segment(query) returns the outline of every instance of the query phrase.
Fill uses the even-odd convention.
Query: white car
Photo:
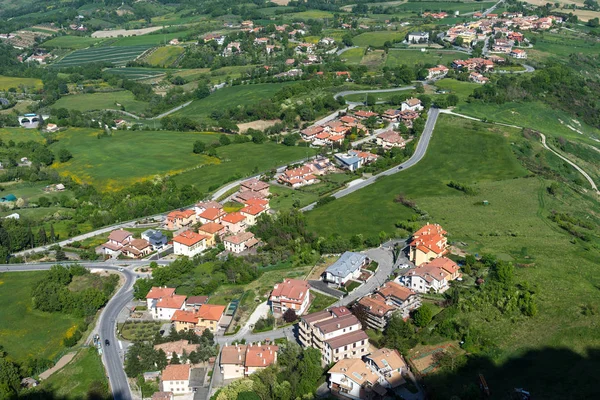
[[[123,272],[125,270],[123,269],[125,268],[122,267],[118,268],[119,273],[120,272]]]

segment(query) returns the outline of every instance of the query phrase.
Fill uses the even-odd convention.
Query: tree
[[[421,328],[427,326],[431,321],[433,317],[433,310],[429,304],[425,303],[415,311],[413,315],[413,319],[416,325]]]
[[[68,258],[65,253],[63,249],[60,247],[58,247],[55,252],[56,254],[55,259],[56,257],[56,261],[61,261],[68,260]]]
[[[349,46],[353,46],[353,40],[351,35],[349,34],[345,34],[342,38],[342,43],[346,46],[351,47]]]
[[[454,94],[450,94],[447,98],[447,105],[450,106],[455,106],[457,105],[459,100],[458,96]]]
[[[371,106],[375,105],[377,101],[377,97],[375,95],[369,94],[366,98],[366,104],[367,106]]]
[[[73,157],[71,153],[71,152],[64,148],[61,148],[58,153],[58,155],[59,161],[63,163],[69,161]]]
[[[219,139],[219,143],[223,146],[227,146],[227,145],[231,144],[231,141],[227,135],[220,135]]]
[[[198,154],[200,154],[204,152],[206,148],[206,147],[205,143],[199,140],[197,141],[195,141],[193,147],[193,153]]]
[[[291,323],[297,320],[297,317],[298,319],[296,312],[292,309],[290,308],[289,307],[283,315],[284,322]]]
[[[464,41],[463,37],[459,36],[457,36],[454,41],[454,44],[457,46],[463,46],[464,42]]]
[[[52,223],[50,226],[50,241],[53,242],[57,239],[56,238],[53,225]]]
[[[318,382],[323,372],[321,365],[321,352],[314,348],[305,348],[303,351],[299,362],[296,369],[299,379],[294,395],[299,397],[313,392],[317,389]]]
[[[597,16],[596,18],[591,18],[593,19],[588,20],[587,25],[594,28],[600,26],[600,20]]]
[[[2,357],[0,360],[0,398],[13,398],[17,393],[19,389],[20,380],[19,371],[16,365],[6,359]]]
[[[176,352],[173,352],[172,355],[172,359],[171,357],[170,363],[171,365],[180,364],[181,364],[179,357]]]
[[[266,136],[264,133],[258,130],[252,130],[252,132],[251,134],[253,143],[260,144],[264,143],[267,137]]]

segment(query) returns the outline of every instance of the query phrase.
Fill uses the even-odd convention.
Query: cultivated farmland
[[[153,66],[166,67],[170,66],[175,63],[179,57],[184,52],[184,48],[175,46],[168,46],[164,47],[161,47],[152,52],[151,54],[146,57],[146,61]]]
[[[128,68],[112,68],[104,70],[104,72],[117,75],[124,78],[132,80],[137,80],[144,79],[153,78],[164,75],[170,70],[164,69],[157,69],[130,67],[132,68],[126,67]]]
[[[53,108],[64,108],[76,110],[84,112],[86,111],[110,109],[120,109],[120,104],[123,110],[137,114],[142,114],[146,109],[149,104],[135,99],[133,94],[129,91],[113,91],[115,92],[80,94],[65,96],[59,99],[53,106]]]
[[[41,79],[31,78],[14,77],[4,76],[0,76],[0,90],[7,90],[13,88],[19,89],[21,87],[31,88],[38,89],[43,86]]]
[[[75,36],[60,36],[43,43],[44,47],[51,48],[77,49],[81,49],[89,47],[94,45],[103,41],[103,39],[95,38],[91,37]]]
[[[125,65],[127,62],[135,59],[141,55],[152,46],[144,45],[139,45],[137,46],[120,47],[114,46],[90,48],[76,51],[67,55],[61,60],[53,65],[57,67],[62,67],[79,66],[83,64],[102,62],[108,62],[116,66]]]
[[[469,55],[465,53],[452,51],[443,51],[429,50],[425,52],[418,50],[389,49],[389,50],[385,65],[389,67],[396,67],[402,65],[406,65],[411,66],[419,64],[422,65],[434,65],[441,64],[445,65],[450,62],[456,59],[465,59],[469,57]]]

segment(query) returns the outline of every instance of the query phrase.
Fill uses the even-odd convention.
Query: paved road
[[[424,157],[432,135],[440,110],[435,108],[431,108],[428,113],[428,116],[425,127],[413,154],[408,160],[398,166],[391,168],[369,178],[363,180],[355,184],[345,188],[333,194],[336,199],[347,195],[374,183],[380,176],[392,175],[409,168],[415,165]],[[310,211],[315,207],[316,202],[301,209],[301,211]]]
[[[161,114],[157,116],[148,119],[153,120],[160,119],[170,114],[180,110],[185,107],[189,106],[192,102],[193,101],[189,101],[185,103],[172,109]]]
[[[128,269],[124,269],[120,272],[125,278],[125,283],[111,299],[104,308],[101,314],[96,328],[99,333],[103,347],[103,352],[102,359],[105,366],[111,389],[115,400],[127,400],[132,399],[132,397],[123,366],[123,359],[124,349],[120,349],[116,336],[116,319],[119,313],[133,298],[133,284],[136,278],[136,273]],[[8,264],[0,265],[0,272],[36,271],[47,270],[58,263],[40,263],[31,265],[21,264]],[[105,263],[82,263],[88,268],[97,268],[110,271],[117,271],[121,268],[116,265],[112,265]],[[104,346],[104,342],[107,338],[110,342],[110,346]]]

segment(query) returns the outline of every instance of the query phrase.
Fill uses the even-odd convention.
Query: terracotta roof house
[[[337,396],[355,399],[369,399],[375,397],[374,387],[377,386],[380,376],[376,373],[364,362],[359,358],[349,358],[340,360],[327,372],[328,376],[328,386],[331,393]]]
[[[132,258],[142,258],[150,254],[153,250],[153,246],[147,240],[143,239],[131,239],[126,245],[121,248],[122,255]]]
[[[444,293],[449,287],[449,282],[456,279],[460,278],[459,267],[452,260],[442,257],[408,270],[404,274],[397,278],[399,282],[417,292],[422,293],[426,293],[432,291],[438,293]]]
[[[211,247],[215,246],[216,242],[216,238],[217,236],[221,238],[225,235],[227,231],[224,225],[214,222],[210,222],[202,225],[198,230],[198,233],[210,237],[206,241],[207,247]]]
[[[366,119],[372,117],[377,117],[378,115],[378,114],[372,111],[359,110],[354,113],[355,117],[359,119]]]
[[[398,351],[394,349],[382,348],[377,350],[365,357],[366,363],[383,378],[379,380],[381,385],[387,388],[394,388],[405,383],[403,375],[407,370],[407,366],[404,360]]]
[[[186,303],[186,307],[191,307],[196,309],[200,306],[207,303],[207,302],[209,298],[208,296],[191,296],[187,298]]]
[[[249,226],[255,225],[259,216],[266,212],[266,208],[260,205],[256,204],[254,205],[248,205],[240,210],[240,213],[246,218],[245,221],[246,225]]]
[[[367,317],[365,322],[369,328],[383,331],[392,315],[397,309],[394,305],[387,303],[384,297],[376,293],[374,293],[361,298],[358,302],[366,314]]]
[[[175,288],[159,287],[152,287],[148,294],[146,296],[147,304],[147,308],[152,314],[153,319],[160,320],[170,320],[177,309],[182,311],[185,307],[185,302],[186,296],[180,295],[175,295]]]
[[[205,235],[188,230],[181,233],[173,238],[174,254],[178,255],[182,255],[190,257],[193,257],[198,254],[207,249],[207,240],[211,239],[211,236]]]
[[[210,200],[212,201],[204,201],[196,203],[194,207],[194,210],[197,215],[198,216],[208,209],[211,208],[222,209],[223,207],[221,203],[214,201]]]
[[[317,179],[310,167],[305,165],[301,167],[292,169],[287,169],[279,176],[278,181],[283,184],[288,185],[295,188],[315,183]],[[327,133],[326,133],[327,137],[331,136]]]
[[[302,315],[307,309],[310,303],[310,287],[307,281],[303,280],[286,278],[282,283],[275,284],[270,296],[269,300],[271,307],[274,316],[278,317],[282,316],[289,308],[295,311],[296,315]]]
[[[408,317],[410,312],[421,306],[421,297],[414,291],[394,281],[389,281],[376,290],[376,292],[385,299],[386,302],[397,307],[403,318]]]
[[[440,78],[446,76],[449,70],[446,66],[442,65],[438,65],[437,67],[429,68],[427,78],[428,80],[433,79]]]
[[[439,225],[435,224],[428,224],[423,227],[413,234],[412,240],[409,245],[409,259],[417,266],[418,266],[432,259],[440,257],[446,253],[447,241],[446,237],[444,236],[447,232]]]
[[[322,133],[324,129],[323,126],[318,125],[316,126],[312,126],[301,130],[301,136],[303,140],[310,141],[314,139],[318,134]]]
[[[257,192],[266,197],[269,195],[269,188],[270,188],[269,184],[255,178],[253,178],[248,180],[241,183],[240,186],[240,192],[247,191]]]
[[[258,240],[255,238],[253,233],[249,232],[241,232],[236,234],[228,236],[223,239],[223,242],[227,251],[238,254],[248,249],[253,247],[258,244]]]
[[[178,394],[191,393],[192,389],[190,386],[190,382],[191,368],[189,364],[180,364],[176,365],[170,364],[162,371],[161,378],[161,390],[167,392],[172,392]]]
[[[126,245],[134,238],[132,233],[121,228],[113,231],[109,234],[107,242],[102,245],[101,246],[104,254],[108,255],[115,256],[121,253],[122,248]]]
[[[262,207],[267,210],[270,209],[269,200],[265,199],[249,199],[243,202],[247,206],[258,206]]]
[[[167,216],[166,221],[166,225],[167,229],[172,230],[176,230],[191,225],[196,222],[196,213],[192,210],[177,210],[170,212]]]
[[[246,227],[246,216],[240,212],[233,212],[224,216],[221,220],[221,224],[226,228],[227,232],[235,234],[244,231]]]
[[[417,98],[411,98],[407,99],[402,103],[401,107],[401,111],[409,110],[414,111],[419,111],[423,110],[422,101]]]
[[[211,222],[219,223],[226,213],[222,208],[208,208],[200,214],[199,214],[198,218],[201,223],[204,224]]]
[[[216,334],[219,328],[219,323],[226,309],[226,307],[222,305],[202,304],[197,312],[198,320],[196,328],[196,332],[201,333],[207,329],[214,334]]]
[[[236,202],[244,203],[249,200],[252,199],[264,199],[267,197],[260,192],[253,191],[247,190],[245,191],[240,191],[233,195],[233,200],[238,201]]]

